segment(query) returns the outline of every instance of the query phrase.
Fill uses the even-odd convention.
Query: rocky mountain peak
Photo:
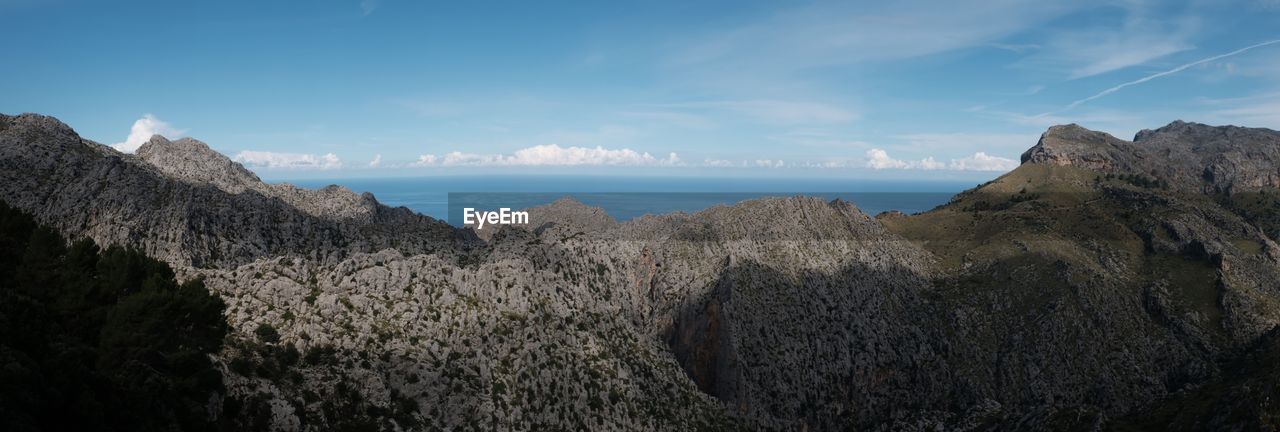
[[[13,129],[19,132],[23,132],[29,136],[25,138],[35,138],[38,131],[40,135],[57,138],[43,141],[48,143],[66,142],[80,139],[79,135],[69,126],[54,117],[30,113],[26,113],[14,116],[0,114],[0,133]]]
[[[1214,126],[1178,120],[1158,129],[1138,131],[1133,141],[1122,140],[1102,132],[1092,131],[1076,125],[1054,126],[1044,133],[1038,143],[1022,155],[1022,162],[1080,167],[1106,173],[1138,175],[1163,181],[1182,190],[1227,193],[1280,186],[1280,133],[1269,129],[1228,126]]]
[[[309,214],[330,219],[359,219],[368,222],[378,205],[372,194],[358,194],[345,187],[332,185],[316,190],[310,190],[287,184],[267,184],[241,164],[214,150],[205,143],[194,138],[183,138],[172,141],[160,135],[155,135],[138,149],[135,155],[142,161],[158,170],[167,177],[195,185],[209,185],[232,194],[254,192],[267,197],[277,198]]]
[[[1045,163],[1059,165],[1074,165],[1096,170],[1108,170],[1116,168],[1117,154],[1125,151],[1124,147],[1129,143],[1102,132],[1089,130],[1076,124],[1051,126],[1041,137],[1037,144],[1021,155],[1021,163]]]
[[[155,135],[137,150],[136,155],[168,176],[191,183],[211,185],[231,193],[240,193],[246,190],[258,189],[262,182],[258,177],[240,164],[213,150],[207,144],[192,138],[183,138],[171,141],[160,135]]]
[[[1135,135],[1134,142],[1140,142],[1156,134],[1177,133],[1183,133],[1190,129],[1212,128],[1212,126],[1196,123],[1191,123],[1180,120],[1176,120],[1166,125],[1156,129],[1144,129],[1140,131]]]

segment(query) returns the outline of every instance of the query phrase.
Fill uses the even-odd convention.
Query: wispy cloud
[[[123,142],[112,144],[112,147],[119,151],[127,153],[133,153],[143,144],[149,140],[153,135],[161,135],[167,138],[176,138],[185,133],[185,129],[178,129],[148,113],[135,121],[131,128],[130,133],[127,138]]]
[[[1203,101],[1207,106],[1211,107],[1206,116],[1208,121],[1254,127],[1266,127],[1280,130],[1280,92],[1273,92],[1237,98],[1211,99]]]
[[[958,149],[983,148],[988,150],[1009,151],[1020,151],[1035,144],[1038,139],[1039,134],[995,133],[926,133],[899,135],[894,137],[905,142],[913,149],[936,151],[954,151]]]
[[[1040,49],[1042,47],[1037,44],[1018,44],[996,43],[991,43],[989,46],[1019,54]]]
[[[646,152],[642,153],[627,148],[617,149],[608,149],[598,146],[594,148],[578,147],[561,147],[555,144],[530,147],[518,150],[510,154],[480,154],[455,151],[438,157],[430,154],[420,155],[419,160],[410,165],[422,167],[429,166],[451,167],[456,166],[672,166],[682,164],[676,153],[671,153],[665,158],[657,158]]]
[[[877,170],[888,169],[911,170],[940,170],[971,171],[1007,171],[1018,167],[1018,162],[1011,159],[988,155],[984,152],[978,152],[966,157],[951,160],[946,164],[932,157],[916,160],[902,160],[893,158],[884,149],[871,149],[866,152],[865,167]]]
[[[246,150],[237,153],[233,160],[252,168],[315,170],[322,170],[337,169],[343,167],[342,160],[332,153],[322,155],[295,153],[288,153],[261,151],[250,151]]]
[[[1178,73],[1192,67],[1240,54],[1250,50],[1280,43],[1280,38],[1255,44],[1226,53],[1205,58],[1156,73],[1131,81],[1120,84],[1104,90],[1093,95],[1073,102],[1058,110],[1044,113],[1038,116],[1046,116],[1070,110],[1128,87],[1144,83],[1154,79]]]
[[[381,166],[382,158],[381,154],[377,154],[368,164],[368,167],[373,168],[377,168]]]
[[[1179,41],[1148,37],[1106,42],[1092,47],[1096,57],[1086,64],[1072,70],[1068,79],[1076,79],[1088,77],[1143,64],[1176,53],[1192,49],[1191,45]]]
[[[1002,38],[1087,5],[1083,2],[1026,2],[1013,0],[941,2],[922,0],[895,2],[822,3],[781,13],[734,28],[709,34],[697,41],[687,41],[675,60],[677,64],[688,66],[709,66],[751,72],[807,69],[813,67],[869,61],[904,59],[988,44],[998,44]],[[743,68],[746,63],[756,67]]]
[[[377,9],[380,4],[380,0],[362,0],[360,3],[360,7],[363,15],[369,15]]]
[[[695,129],[707,129],[715,127],[716,123],[704,116],[681,112],[673,111],[626,111],[619,114],[626,117],[663,125],[670,125],[684,128]]]
[[[731,100],[707,101],[665,104],[661,107],[676,109],[709,110],[727,111],[765,122],[782,125],[846,123],[856,120],[860,117],[859,113],[846,107],[830,103],[807,101],[763,99],[753,100]]]
[[[1144,64],[1180,52],[1195,48],[1187,41],[1193,34],[1195,20],[1188,19],[1173,20],[1171,24],[1162,20],[1152,20],[1139,17],[1128,18],[1119,28],[1105,28],[1063,32],[1056,36],[1049,48],[1041,54],[1053,57],[1055,61],[1072,64],[1068,79],[1080,79]]]
[[[871,145],[866,142],[851,138],[847,134],[821,129],[793,129],[776,134],[768,136],[769,139],[790,146],[799,146],[819,148],[845,148],[862,149]]]

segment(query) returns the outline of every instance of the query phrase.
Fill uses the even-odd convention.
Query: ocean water
[[[372,192],[380,202],[392,206],[403,206],[420,213],[458,225],[461,221],[461,208],[468,207],[483,210],[495,210],[502,207],[518,209],[547,204],[568,195],[588,205],[600,207],[620,222],[647,214],[691,213],[717,205],[727,205],[755,198],[799,195],[818,196],[828,200],[839,199],[852,202],[870,216],[889,210],[918,213],[945,203],[956,193],[976,185],[970,182],[904,181],[882,181],[831,179],[682,178],[676,177],[521,176],[449,176],[435,177],[320,180],[310,179],[287,182],[306,188],[318,188],[337,183],[358,192]]]

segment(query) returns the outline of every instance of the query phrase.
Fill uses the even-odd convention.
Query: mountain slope
[[[140,157],[118,153],[112,149],[80,138],[72,129],[53,118],[31,114],[0,117],[0,193],[8,203],[71,235],[86,235],[101,244],[132,246],[176,264],[200,266],[242,263],[264,256],[298,253],[323,261],[337,260],[351,252],[395,247],[409,252],[449,250],[468,237],[444,223],[411,212],[378,205],[370,196],[359,197],[339,189],[327,189],[315,192],[265,185],[243,168],[193,140],[180,140],[175,144],[161,138],[150,140]],[[186,148],[168,151],[167,146]]]
[[[957,196],[946,206],[915,216],[886,216],[881,220],[889,229],[919,243],[939,257],[938,304],[951,316],[950,334],[960,349],[950,357],[966,387],[1001,403],[1022,417],[1003,417],[1004,424],[1053,424],[1066,416],[1087,424],[1130,414],[1220,378],[1226,365],[1280,322],[1280,249],[1262,229],[1220,202],[1222,194],[1254,186],[1276,167],[1236,161],[1235,154],[1274,152],[1280,143],[1272,131],[1175,123],[1154,132],[1145,131],[1132,143],[1071,125],[1051,128],[1024,156],[1024,165],[991,182]],[[1202,177],[1196,161],[1236,166],[1233,176]],[[1240,147],[1220,138],[1247,135]],[[1196,158],[1166,159],[1163,155],[1196,154]]]

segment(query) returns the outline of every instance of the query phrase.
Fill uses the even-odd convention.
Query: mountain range
[[[650,215],[619,223],[601,210],[567,199],[529,210],[532,224],[482,231],[459,228],[336,186],[315,190],[268,183],[198,140],[154,137],[131,155],[91,141],[50,116],[0,116],[0,200],[71,238],[88,238],[99,244],[134,248],[170,265],[180,280],[199,280],[224,302],[228,335],[214,358],[225,386],[209,396],[209,419],[239,429],[350,430],[1262,430],[1280,423],[1277,325],[1280,315],[1280,131],[1178,122],[1124,140],[1075,125],[1053,126],[1022,157],[1021,166],[926,213],[866,215],[852,203],[801,196],[752,200],[689,214]]]

